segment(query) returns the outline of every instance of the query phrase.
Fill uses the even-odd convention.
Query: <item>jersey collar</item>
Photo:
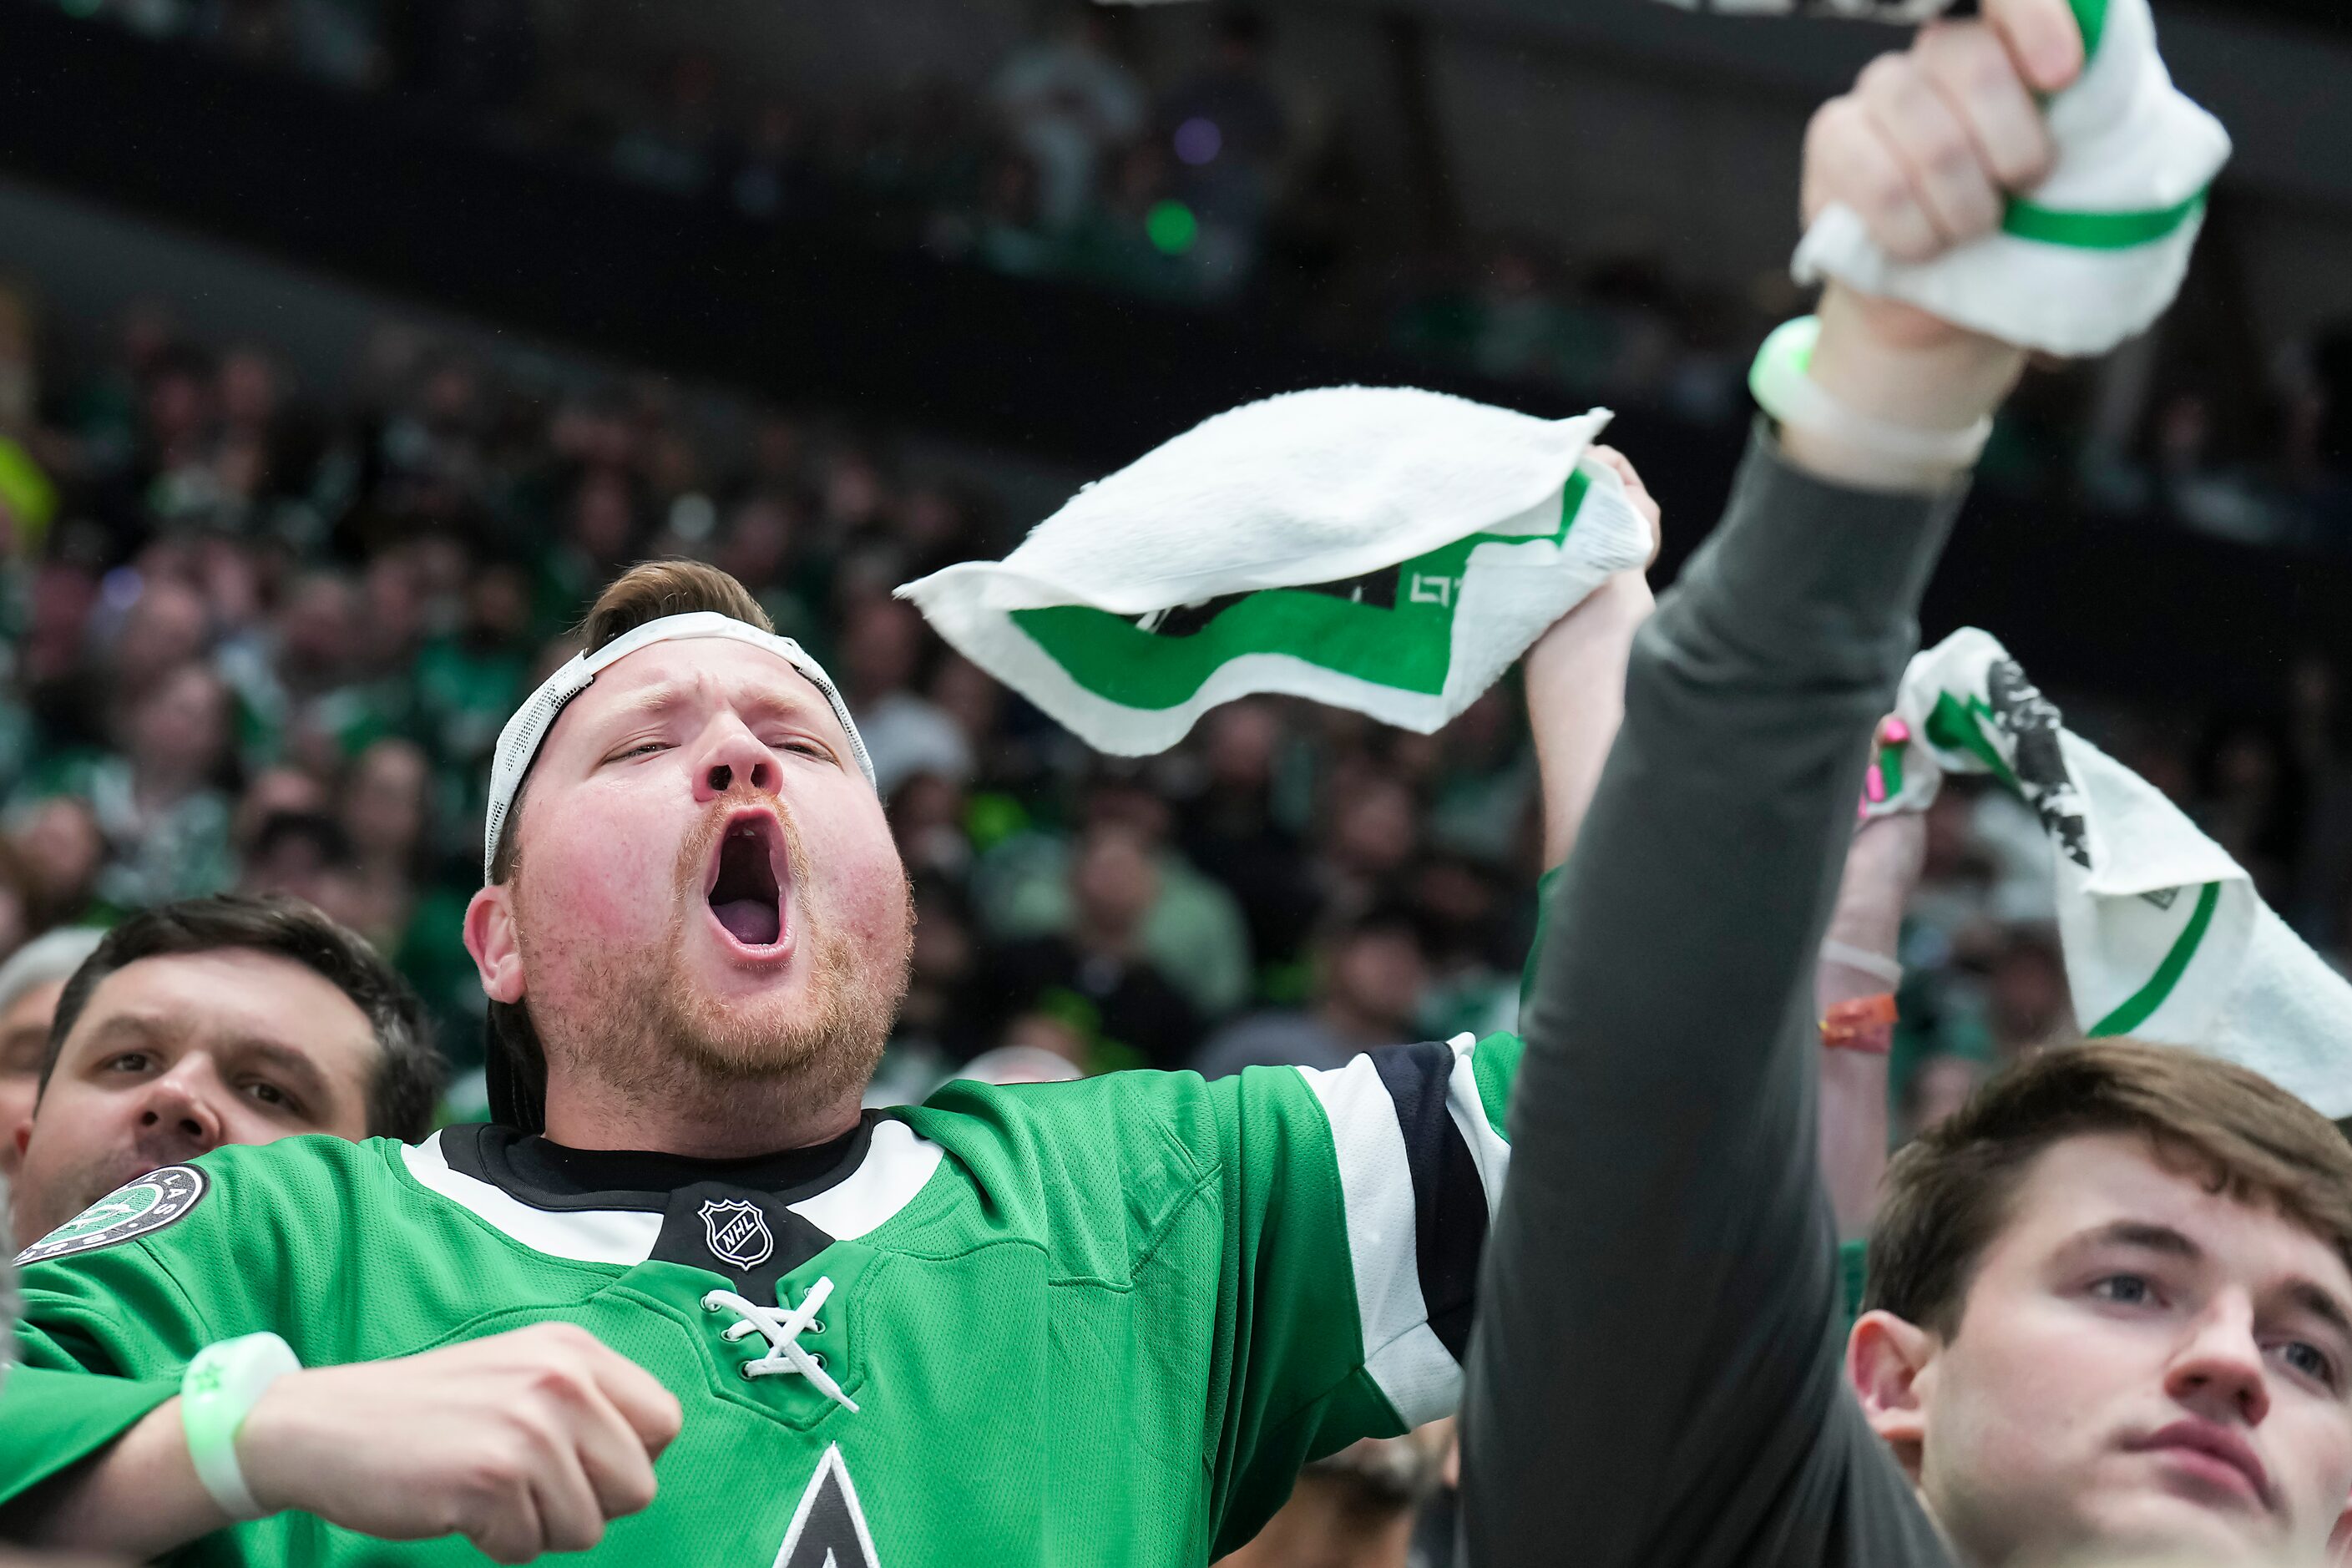
[[[569,1150],[512,1129],[475,1124],[453,1126],[402,1151],[408,1174],[419,1184],[526,1247],[552,1257],[634,1267],[656,1254],[674,1197],[691,1189],[724,1188],[759,1195],[762,1205],[797,1217],[827,1240],[851,1240],[866,1235],[902,1211],[922,1190],[943,1160],[940,1146],[918,1136],[901,1121],[867,1112],[852,1132],[825,1145],[748,1160],[700,1161],[664,1155]]]
[[[830,1189],[853,1174],[868,1155],[875,1116],[866,1111],[851,1131],[823,1144],[743,1158],[710,1160],[652,1152],[572,1149],[515,1129],[492,1125],[452,1127],[442,1133],[442,1152],[452,1168],[498,1187],[525,1204],[546,1211],[630,1210],[661,1212],[678,1188],[711,1183],[768,1195],[787,1205]]]

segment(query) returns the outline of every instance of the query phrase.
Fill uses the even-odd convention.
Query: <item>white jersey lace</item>
[[[731,1344],[754,1333],[761,1334],[769,1347],[769,1354],[740,1366],[745,1378],[795,1373],[807,1377],[814,1387],[854,1414],[860,1408],[825,1371],[823,1359],[799,1344],[799,1336],[817,1324],[817,1315],[835,1288],[829,1278],[820,1278],[811,1286],[798,1307],[782,1310],[783,1287],[779,1285],[779,1308],[763,1308],[739,1294],[719,1289],[708,1292],[700,1300],[706,1311],[731,1311],[740,1320],[723,1331],[721,1338]]]

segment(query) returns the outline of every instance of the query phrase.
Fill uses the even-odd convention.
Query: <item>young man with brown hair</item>
[[[1466,1538],[1478,1568],[1574,1561],[1583,1568],[1986,1568],[2138,1552],[2315,1564],[2352,1531],[2352,1157],[2329,1122],[2250,1073],[2157,1047],[2110,1043],[2051,1053],[2021,1068],[1896,1161],[1873,1247],[1870,1310],[1843,1335],[1836,1221],[1822,1182],[1816,1131],[1822,1028],[1809,984],[1872,735],[1916,641],[1916,607],[1963,489],[1963,462],[1918,455],[1928,435],[1982,429],[2022,365],[2015,349],[1832,285],[1809,378],[1849,415],[1759,432],[1728,515],[1636,641],[1622,728],[1551,909],[1513,1110],[1514,1165],[1486,1260],[1464,1420]],[[1935,26],[1816,115],[1806,148],[1805,207],[1847,204],[1892,254],[1925,260],[1999,224],[2005,193],[2032,187],[2051,153],[2038,98],[2072,79],[2082,41],[2067,5],[2013,0],[1976,22]]]
[[[2008,1072],[1896,1157],[1871,1241],[1871,1283],[1847,1349],[1847,1373],[1865,1415],[1952,1541],[1971,1562],[2005,1562],[2065,1548],[2183,1547],[2315,1557],[2346,1530],[2352,1450],[2352,1146],[2318,1113],[2246,1069],[2168,1047],[2105,1041],[2049,1051]]]

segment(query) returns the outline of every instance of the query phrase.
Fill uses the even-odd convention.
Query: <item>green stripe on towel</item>
[[[1554,534],[1520,536],[1478,532],[1407,562],[1400,568],[1402,590],[1393,609],[1297,589],[1267,588],[1243,597],[1191,636],[1165,637],[1143,629],[1130,618],[1089,606],[1064,605],[1013,611],[1009,617],[1084,689],[1099,699],[1135,710],[1163,710],[1188,702],[1216,670],[1236,658],[1255,654],[1287,655],[1371,683],[1430,696],[1443,693],[1451,663],[1454,616],[1471,552],[1481,543],[1565,542],[1590,486],[1581,470],[1572,473],[1563,489],[1560,526]]]
[[[2220,882],[2204,884],[2189,921],[2175,943],[2147,983],[2139,990],[2086,1032],[2089,1037],[2095,1038],[2126,1035],[2147,1021],[2168,997],[2194,957],[2212,921],[2221,890]]]
[[[2207,194],[2202,191],[2168,208],[2122,212],[2068,212],[2043,207],[2028,201],[2011,200],[2004,217],[2002,230],[2014,237],[2080,249],[2126,249],[2152,243],[2173,235],[2202,209]]]

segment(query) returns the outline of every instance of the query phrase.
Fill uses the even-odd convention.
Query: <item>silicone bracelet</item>
[[[1821,945],[1820,956],[1895,986],[1900,986],[1905,973],[1902,964],[1894,958],[1832,939],[1825,939]]]
[[[1766,338],[1750,370],[1749,387],[1756,403],[1780,425],[1802,429],[1901,465],[1927,470],[1963,469],[1976,463],[1993,428],[1990,415],[1959,432],[1931,432],[1890,423],[1853,410],[1823,389],[1809,376],[1810,364],[1821,328],[1820,318],[1807,315],[1784,323]]]
[[[215,1343],[203,1349],[186,1366],[182,1384],[182,1419],[189,1450],[198,1479],[211,1497],[233,1521],[249,1521],[264,1517],[267,1511],[249,1492],[234,1446],[245,1417],[264,1391],[281,1375],[301,1370],[301,1364],[284,1339],[266,1331]]]

